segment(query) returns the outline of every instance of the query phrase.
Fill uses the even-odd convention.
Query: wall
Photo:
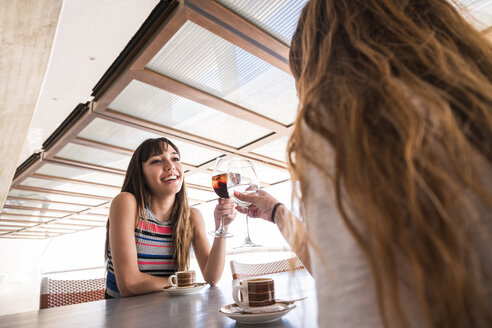
[[[0,315],[38,310],[39,306],[40,282],[42,273],[57,271],[104,266],[104,260],[103,256],[105,228],[100,228],[45,240],[28,240],[0,239]],[[90,274],[86,271],[82,271],[83,275]]]
[[[0,43],[0,75],[2,79],[0,86],[0,97],[2,104],[0,111],[0,209],[2,208],[21,153],[32,118],[47,66],[53,40],[62,3],[62,0],[17,0],[17,1],[0,1],[1,24]]]

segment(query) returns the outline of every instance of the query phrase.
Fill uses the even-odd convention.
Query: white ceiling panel
[[[96,206],[105,203],[107,201],[90,198],[73,197],[73,196],[54,194],[29,191],[25,190],[11,189],[8,194],[8,196],[18,197],[41,200],[52,201],[64,202],[76,204],[80,204]]]
[[[282,137],[272,142],[259,147],[252,150],[252,152],[261,155],[271,158],[286,162],[286,150],[289,137]]]
[[[123,175],[109,173],[97,172],[96,171],[87,169],[54,164],[50,163],[44,163],[35,173],[54,176],[96,183],[106,184],[120,187],[122,185],[124,177]]]
[[[130,156],[127,156],[104,150],[94,148],[71,143],[68,143],[65,147],[60,150],[56,155],[56,157],[90,164],[94,164],[110,168],[120,169],[126,171],[128,164],[130,160]]]
[[[457,0],[457,2],[465,7],[471,17],[469,17],[471,24],[475,26],[477,29],[482,30],[487,28],[492,25],[492,1],[488,0]]]
[[[184,83],[206,92],[273,119],[286,125],[292,123],[295,119],[298,101],[296,96],[295,83],[292,76],[199,26],[188,20],[173,37],[146,66],[146,68]]]
[[[298,20],[301,12],[308,0],[279,0],[257,1],[231,0],[215,0],[236,13],[274,37],[286,44],[290,46],[292,37],[296,29]]]
[[[182,131],[234,147],[243,146],[272,132],[269,130],[195,102],[141,82],[134,80],[121,92],[109,106],[110,109],[151,122]]]
[[[72,183],[62,182],[55,180],[48,180],[40,179],[29,177],[22,182],[20,186],[25,186],[42,188],[62,191],[75,192],[91,195],[97,195],[105,197],[112,197],[116,196],[119,192],[119,190],[115,188],[107,188],[96,186],[85,185]]]
[[[132,150],[136,149],[141,143],[147,139],[154,138],[166,137],[165,135],[161,135],[102,119],[96,118],[77,136],[87,139],[120,147]],[[194,144],[168,137],[178,148],[181,154],[181,160],[185,163],[193,165],[199,165],[215,158],[222,153],[214,151],[207,148],[194,145]]]

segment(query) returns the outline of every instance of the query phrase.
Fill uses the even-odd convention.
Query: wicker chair
[[[41,281],[41,286],[40,309],[43,309],[62,306],[99,300],[103,300],[105,291],[105,278],[84,280],[55,280],[45,277]]]
[[[240,263],[234,260],[230,261],[231,271],[233,279],[242,279],[255,276],[265,275],[289,271],[302,270],[306,268],[304,266],[297,257],[291,258],[273,262],[254,264]]]

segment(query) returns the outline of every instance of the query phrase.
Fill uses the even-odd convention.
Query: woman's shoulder
[[[128,192],[121,192],[115,197],[111,203],[111,208],[117,207],[130,208],[135,208],[136,210],[137,203],[136,199],[134,195]]]
[[[133,194],[129,192],[123,191],[124,192],[120,192],[117,196],[114,197],[113,201],[117,200],[118,201],[134,201],[136,204],[136,199],[134,195]]]
[[[196,208],[192,207],[190,209],[190,221],[193,226],[195,226],[198,224],[200,220],[203,221],[203,217],[200,210]]]
[[[196,220],[198,218],[202,217],[201,211],[199,209],[192,207],[190,209],[190,217],[192,220]]]
[[[110,223],[116,223],[120,227],[126,227],[129,229],[133,229],[135,224],[137,209],[137,202],[135,197],[131,193],[125,192],[121,192],[114,198],[110,206],[109,219]]]

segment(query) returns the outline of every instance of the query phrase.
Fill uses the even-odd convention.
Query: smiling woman
[[[173,146],[169,147],[169,144],[160,143],[164,149],[155,149],[158,151],[150,157],[143,165],[143,171],[146,183],[150,190],[155,194],[170,194],[174,195],[182,189],[182,183],[183,169],[180,160],[180,155],[174,150]]]
[[[226,246],[225,239],[216,238],[211,248],[206,236],[203,218],[198,209],[190,209],[187,199],[182,166],[178,148],[165,137],[145,140],[135,151],[130,161],[121,192],[113,201],[111,205],[107,229],[106,252],[108,263],[106,293],[106,298],[143,294],[161,290],[169,284],[167,277],[177,271],[188,270],[190,260],[190,248],[192,245],[204,280],[213,285],[221,278],[224,266]],[[220,216],[225,217],[224,223],[227,227],[234,218],[232,201],[223,200],[215,208],[216,225]]]

